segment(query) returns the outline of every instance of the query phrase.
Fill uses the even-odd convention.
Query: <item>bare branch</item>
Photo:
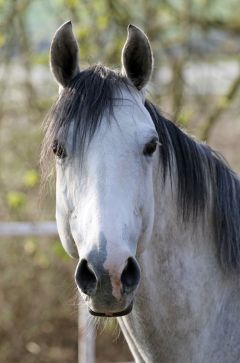
[[[225,96],[220,98],[215,108],[212,113],[211,113],[202,130],[201,137],[204,140],[208,140],[212,127],[215,125],[222,113],[226,111],[231,105],[240,87],[240,71],[237,77],[236,77],[230,86]]]

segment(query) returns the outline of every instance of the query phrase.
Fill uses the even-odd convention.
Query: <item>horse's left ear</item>
[[[123,71],[136,87],[136,88],[140,90],[146,85],[150,78],[152,72],[153,66],[153,57],[151,48],[150,43],[147,37],[144,32],[137,27],[133,25],[128,25],[128,36],[125,44],[122,51],[122,63]]]

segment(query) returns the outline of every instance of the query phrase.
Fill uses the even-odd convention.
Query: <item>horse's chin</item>
[[[93,310],[89,308],[88,309],[90,314],[94,316],[103,317],[119,317],[124,316],[128,314],[132,311],[133,305],[133,301],[127,308],[119,312],[98,312]]]

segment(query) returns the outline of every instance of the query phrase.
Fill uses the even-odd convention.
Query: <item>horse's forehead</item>
[[[155,132],[155,127],[151,117],[144,105],[145,99],[143,92],[128,90],[130,89],[123,89],[121,92],[121,97],[116,97],[113,102],[113,111],[111,123],[111,128],[108,122],[103,122],[102,124],[105,132],[109,131],[109,134],[117,133],[116,134],[124,139],[129,135],[134,142],[133,135],[137,137],[145,136],[147,137]]]
[[[144,104],[145,102],[145,98],[143,93],[133,89],[125,87],[113,96],[111,111],[107,109],[103,112],[100,122],[93,135],[88,137],[90,142],[84,153],[86,157],[86,150],[88,157],[93,155],[91,153],[99,149],[99,153],[109,150],[113,155],[118,154],[118,151],[130,150],[130,148],[136,148],[137,143],[141,145],[145,142],[148,142],[151,137],[158,136],[152,119]],[[77,120],[72,119],[68,130],[67,137],[65,140],[65,146],[70,149],[75,136]],[[60,128],[59,132],[60,136],[62,132]]]
[[[121,96],[120,99],[122,99],[124,103],[124,101],[133,101],[137,104],[141,104],[143,105],[145,101],[145,95],[143,91],[139,91],[134,87],[130,86],[128,87],[122,87],[116,94]]]

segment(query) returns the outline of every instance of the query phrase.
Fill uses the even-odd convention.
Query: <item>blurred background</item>
[[[222,153],[236,171],[240,172],[240,66],[240,29],[239,0],[141,0],[137,1],[119,0],[0,0],[0,217],[0,221],[35,221],[54,220],[54,181],[40,193],[41,177],[39,167],[39,155],[43,133],[41,125],[48,109],[57,97],[57,86],[52,79],[48,65],[48,52],[51,39],[56,29],[67,20],[73,20],[75,34],[80,44],[82,68],[98,62],[115,68],[120,66],[121,49],[126,39],[126,28],[129,23],[137,25],[146,32],[151,42],[155,58],[155,66],[148,97],[158,104],[164,115],[173,120],[190,133],[203,140]],[[0,363],[7,363],[68,363],[77,361],[77,300],[73,277],[75,263],[64,252],[57,238],[38,238],[27,236],[23,238],[4,238],[0,237]],[[116,326],[112,320],[106,327],[100,325],[97,338],[97,363],[128,361],[132,358],[127,347]]]

